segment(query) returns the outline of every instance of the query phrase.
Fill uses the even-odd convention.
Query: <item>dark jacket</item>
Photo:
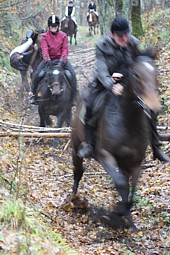
[[[97,44],[96,45],[96,69],[95,80],[98,86],[103,86],[107,89],[112,90],[113,84],[111,77],[114,72],[121,72],[120,69],[122,70],[123,65],[131,62],[133,52],[139,51],[138,50],[139,41],[136,38],[131,35],[130,36],[129,44],[127,48],[123,48],[116,44],[114,40],[108,35],[99,40]]]
[[[95,2],[92,6],[91,2],[88,7],[89,11],[92,10],[96,11],[96,6]]]

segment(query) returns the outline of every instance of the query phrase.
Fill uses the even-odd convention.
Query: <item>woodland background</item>
[[[170,196],[169,189],[170,185],[169,164],[163,164],[157,160],[153,161],[151,148],[149,146],[142,167],[142,171],[132,211],[134,221],[139,230],[136,234],[127,229],[111,229],[100,222],[98,217],[101,208],[111,211],[118,198],[113,183],[98,163],[90,159],[84,162],[86,170],[80,186],[80,196],[88,199],[89,212],[79,213],[73,212],[70,207],[62,207],[65,201],[72,191],[73,177],[72,169],[71,148],[69,144],[69,139],[61,139],[58,149],[51,147],[52,142],[50,138],[26,138],[22,136],[12,137],[8,136],[0,137],[0,254],[7,255],[13,254],[46,255],[66,255],[70,254],[93,255],[170,255],[170,245],[169,224],[170,220],[169,201]],[[75,1],[76,9],[76,18],[78,22],[78,46],[69,45],[69,58],[75,69],[80,90],[87,85],[92,76],[95,60],[95,43],[101,35],[107,33],[111,22],[116,13],[122,13],[130,22],[133,33],[140,39],[142,47],[148,45],[157,49],[159,53],[156,63],[158,70],[161,87],[160,97],[162,108],[159,118],[159,133],[170,133],[170,82],[170,28],[170,1],[145,0],[105,1],[98,0],[97,3],[100,20],[100,34],[89,36],[86,18],[88,1]],[[19,95],[21,78],[19,72],[11,68],[9,62],[9,52],[23,40],[28,29],[46,29],[47,18],[54,13],[63,18],[66,1],[24,1],[9,0],[0,2],[0,131],[0,135],[14,131],[20,132],[24,129],[33,132],[37,130],[39,125],[39,118],[36,106],[30,106],[28,102],[29,97],[26,93],[22,99]],[[167,139],[163,144],[162,149],[170,156],[170,144]]]

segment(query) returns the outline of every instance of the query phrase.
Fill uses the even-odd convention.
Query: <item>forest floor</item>
[[[68,197],[72,193],[73,177],[71,151],[71,147],[66,145],[70,139],[61,139],[58,149],[52,148],[52,138],[24,138],[2,137],[0,144],[0,171],[6,186],[17,193],[17,196],[21,198],[27,206],[38,212],[49,227],[53,230],[61,235],[71,247],[81,255],[104,255],[119,254],[166,255],[170,254],[170,234],[169,229],[170,215],[169,206],[170,192],[169,194],[170,180],[169,171],[170,167],[169,163],[164,164],[158,161],[152,159],[152,152],[149,146],[142,166],[142,172],[140,177],[134,205],[132,209],[132,216],[138,231],[134,233],[129,229],[120,229],[107,227],[100,219],[100,215],[103,209],[110,211],[114,211],[114,205],[119,200],[116,190],[109,177],[98,163],[91,159],[85,160],[85,172],[79,187],[79,194],[81,198],[85,198],[88,203],[88,210],[83,212],[74,212],[70,209],[63,206]],[[33,126],[39,126],[39,118],[37,110],[37,106],[30,106],[26,94],[23,99],[19,97],[19,88],[20,76],[10,77],[8,73],[8,82],[0,86],[0,92],[1,96],[0,107],[1,119],[0,126],[1,132],[7,131],[11,128],[15,130],[11,123]],[[94,63],[94,48],[89,39],[87,45],[70,46],[70,53],[69,58],[74,67],[77,74],[79,90],[82,90],[88,83],[92,79]],[[161,101],[163,106],[161,114],[159,116],[159,125],[163,127],[170,127],[169,119],[170,109],[170,92],[168,88],[170,77],[169,69],[170,57],[169,45],[163,45],[157,63],[161,85]],[[165,141],[162,148],[166,153],[170,155],[170,143]],[[7,236],[3,238],[4,246],[12,235],[9,230]],[[45,251],[39,254],[56,254],[49,245],[49,251]],[[18,254],[16,253],[3,253],[2,239],[0,239],[0,254]],[[2,197],[9,194],[6,190],[2,189],[1,192]],[[1,229],[1,234],[5,235],[6,231]]]

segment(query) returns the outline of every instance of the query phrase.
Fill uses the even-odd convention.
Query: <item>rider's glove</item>
[[[123,86],[119,83],[117,82],[121,82],[120,81],[123,76],[121,73],[113,73],[112,76],[112,80],[114,84],[112,88],[112,93],[113,93],[118,96],[118,95],[122,95],[123,91]]]

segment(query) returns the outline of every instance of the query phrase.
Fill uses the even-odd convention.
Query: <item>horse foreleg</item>
[[[76,32],[74,35],[75,45],[77,45]]]
[[[25,89],[27,93],[28,92],[30,91],[30,88],[27,77],[27,71],[20,71],[21,77],[22,82],[21,80],[21,87],[20,85],[21,92],[20,90],[21,94],[22,96],[24,92]]]
[[[131,169],[132,175],[132,179],[131,184],[132,182],[132,187],[129,198],[129,203],[131,203],[131,206],[133,204],[134,196],[136,189],[137,184],[139,177],[141,168],[139,167],[141,166],[134,168],[133,171]]]
[[[91,27],[89,25],[89,36],[93,35],[92,34],[91,31]]]
[[[73,139],[72,142],[73,148],[72,152],[73,168],[74,177],[73,192],[74,196],[76,194],[78,189],[79,183],[82,177],[84,172],[83,165],[83,159],[78,157],[77,154],[78,146],[75,145]]]
[[[70,46],[72,43],[72,35],[70,35]]]
[[[103,149],[100,152],[100,156],[97,156],[98,159],[101,164],[108,174],[109,174],[113,181],[115,185],[116,189],[120,195],[122,199],[122,202],[127,204],[128,203],[129,189],[129,185],[127,177],[121,172],[119,171],[116,160],[115,159],[109,152]]]
[[[40,127],[45,127],[45,122],[47,117],[44,113],[44,109],[42,109],[39,105],[38,107],[38,111],[40,119]]]

